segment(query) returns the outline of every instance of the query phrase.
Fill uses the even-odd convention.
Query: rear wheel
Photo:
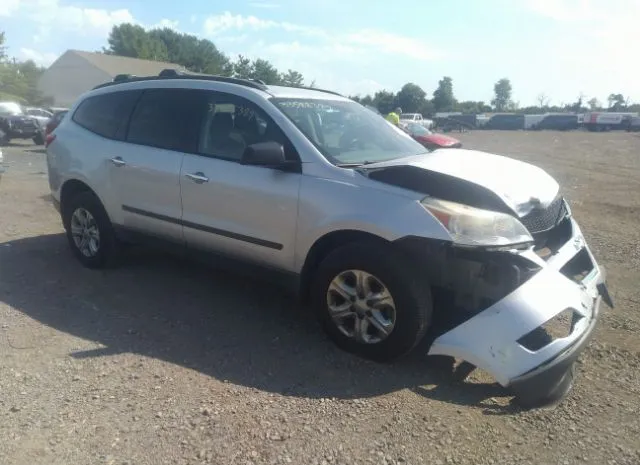
[[[7,133],[1,128],[0,129],[0,146],[5,146],[9,144],[10,140],[10,139]]]
[[[102,268],[111,263],[117,254],[117,244],[112,225],[99,199],[91,192],[84,191],[78,194],[69,200],[67,205],[63,205],[63,223],[66,230],[67,239],[76,258],[87,268]]]
[[[423,337],[431,320],[432,304],[429,284],[416,273],[410,265],[388,245],[372,244],[350,244],[335,250],[324,259],[316,273],[312,289],[312,301],[318,318],[329,337],[342,349],[376,361],[391,361],[409,352]]]
[[[44,139],[43,135],[41,133],[37,133],[32,139],[35,144],[38,145],[44,145],[45,140]]]

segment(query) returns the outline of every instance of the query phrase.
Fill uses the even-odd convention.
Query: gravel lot
[[[466,146],[510,155],[541,165],[561,182],[597,258],[608,268],[610,289],[617,308],[605,311],[594,340],[582,358],[575,388],[566,400],[554,408],[524,412],[511,404],[510,394],[477,371],[465,379],[440,360],[424,357],[425,347],[393,366],[372,364],[342,352],[329,343],[308,314],[298,310],[287,295],[263,283],[219,272],[145,250],[130,254],[123,266],[106,272],[85,270],[73,259],[62,234],[59,218],[48,201],[45,154],[32,144],[18,145],[3,149],[10,168],[0,182],[0,448],[0,464],[305,464],[640,464],[640,136],[626,133],[478,132],[459,135]]]

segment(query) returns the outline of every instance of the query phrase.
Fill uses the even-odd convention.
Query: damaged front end
[[[444,355],[461,359],[491,373],[498,383],[513,390],[522,405],[538,406],[558,401],[572,386],[574,362],[588,342],[597,321],[601,301],[613,306],[606,287],[604,269],[597,264],[555,181],[542,170],[514,160],[507,160],[487,154],[453,150],[448,157],[424,158],[369,167],[365,172],[369,178],[422,193],[428,196],[420,203],[449,231],[451,241],[437,242],[426,238],[406,237],[397,241],[398,245],[408,250],[421,266],[434,291],[434,336],[429,355]]]
[[[590,338],[597,319],[601,300],[612,306],[605,282],[605,272],[596,262],[564,200],[550,204],[546,212],[535,212],[536,217],[523,222],[530,230],[535,242],[518,248],[461,247],[448,243],[437,243],[417,238],[405,238],[398,242],[414,254],[423,253],[424,270],[434,290],[434,328],[437,334],[429,350],[429,355],[446,355],[464,360],[488,372],[503,386],[511,388],[522,405],[532,407],[552,403],[562,398],[571,389],[574,363]]]

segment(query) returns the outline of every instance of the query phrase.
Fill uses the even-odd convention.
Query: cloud
[[[538,14],[557,21],[566,22],[574,22],[591,21],[598,18],[598,9],[596,5],[588,0],[528,0],[526,4],[528,9]]]
[[[422,61],[428,61],[443,57],[443,53],[441,50],[431,47],[424,43],[415,39],[386,32],[371,30],[363,30],[347,35],[347,43],[366,46],[392,54],[396,54],[405,55],[411,58]]]
[[[32,60],[37,64],[41,66],[48,67],[54,61],[58,58],[58,54],[54,53],[44,52],[40,52],[36,50],[28,48],[20,48],[19,53],[19,58],[25,60]]]
[[[118,9],[112,10],[80,7],[73,5],[62,4],[59,0],[32,0],[28,1],[8,0],[2,0],[0,11],[7,14],[25,17],[38,26],[37,36],[41,40],[45,38],[53,31],[72,31],[82,35],[91,35],[105,37],[113,26],[126,22],[136,22],[128,9]]]
[[[309,35],[323,36],[326,34],[320,28],[310,27],[295,24],[287,22],[281,22],[270,20],[262,19],[252,15],[244,16],[239,14],[235,15],[226,10],[223,14],[210,16],[205,19],[204,26],[204,30],[205,34],[212,37],[231,30],[242,31],[250,30],[251,31],[263,31],[273,29],[280,29],[289,32],[294,32]]]
[[[366,29],[343,33],[333,33],[316,27],[264,19],[253,16],[234,15],[227,11],[222,14],[211,16],[205,19],[204,26],[205,35],[215,38],[232,31],[260,33],[270,30],[278,30],[292,34],[296,34],[316,39],[316,41],[302,44],[295,40],[285,43],[278,43],[266,44],[266,47],[277,53],[313,53],[316,59],[323,59],[323,54],[329,53],[331,58],[342,58],[346,55],[351,56],[361,56],[383,53],[399,55],[422,61],[428,61],[443,57],[443,52],[417,39],[372,29]]]
[[[7,17],[12,16],[12,14],[20,8],[20,0],[3,0],[0,3],[0,17],[4,16]]]

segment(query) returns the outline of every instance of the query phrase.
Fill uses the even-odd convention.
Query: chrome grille
[[[563,197],[559,196],[545,209],[535,209],[521,219],[522,224],[528,229],[530,233],[534,234],[550,230],[563,218],[567,213]]]

